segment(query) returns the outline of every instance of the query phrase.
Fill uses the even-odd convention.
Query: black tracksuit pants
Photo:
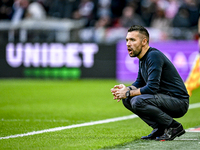
[[[175,118],[179,118],[183,116],[187,112],[189,105],[189,99],[180,99],[170,96],[172,95],[160,94],[151,95],[149,94],[145,94],[141,95],[129,98],[123,99],[123,103],[125,107],[137,115],[145,122],[150,126],[155,129],[156,128],[168,128],[172,122],[174,117]]]

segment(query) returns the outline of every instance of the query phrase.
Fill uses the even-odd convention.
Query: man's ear
[[[146,45],[148,41],[147,42],[147,38],[145,38],[142,40],[142,44],[143,46]]]

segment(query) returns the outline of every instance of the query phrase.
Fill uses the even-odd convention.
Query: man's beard
[[[138,57],[140,54],[142,50],[140,48],[140,50],[136,52],[135,50],[132,55],[130,53],[129,56],[132,57]]]

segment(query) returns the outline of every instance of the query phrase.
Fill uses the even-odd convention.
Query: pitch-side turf
[[[193,149],[197,150],[200,149],[200,132],[187,132],[183,136],[179,137],[172,141],[159,142],[157,141],[146,141],[140,140],[141,136],[149,134],[153,130],[133,114],[124,108],[121,102],[118,103],[114,100],[109,90],[116,84],[120,84],[114,80],[44,80],[19,80],[15,79],[9,80],[0,79],[0,149],[18,149],[22,150],[33,149],[51,149],[56,150],[75,149],[79,150],[98,149],[124,149],[128,150],[143,149],[162,149],[167,150],[172,149],[189,150]],[[196,107],[189,110],[185,116],[176,120],[182,123],[185,129],[187,129],[200,126],[200,116],[199,118],[200,107]],[[190,101],[191,106],[195,106],[192,104],[200,103],[200,88],[193,91]],[[120,118],[112,122],[109,120],[105,121],[106,119]],[[62,129],[60,130],[55,130],[51,131],[51,129]],[[121,119],[124,115],[126,119]],[[104,121],[99,123],[99,120]]]

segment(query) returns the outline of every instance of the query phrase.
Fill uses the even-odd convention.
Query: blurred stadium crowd
[[[82,41],[104,42],[104,40],[112,42],[121,38],[126,34],[127,28],[134,24],[139,24],[151,29],[150,33],[156,41],[157,37],[159,40],[174,39],[195,39],[197,26],[198,22],[199,12],[200,0],[0,0],[0,21],[8,21],[14,24],[26,19],[38,21],[42,21],[54,19],[77,21],[77,20],[82,21],[81,28],[72,31],[75,39],[79,39]]]

